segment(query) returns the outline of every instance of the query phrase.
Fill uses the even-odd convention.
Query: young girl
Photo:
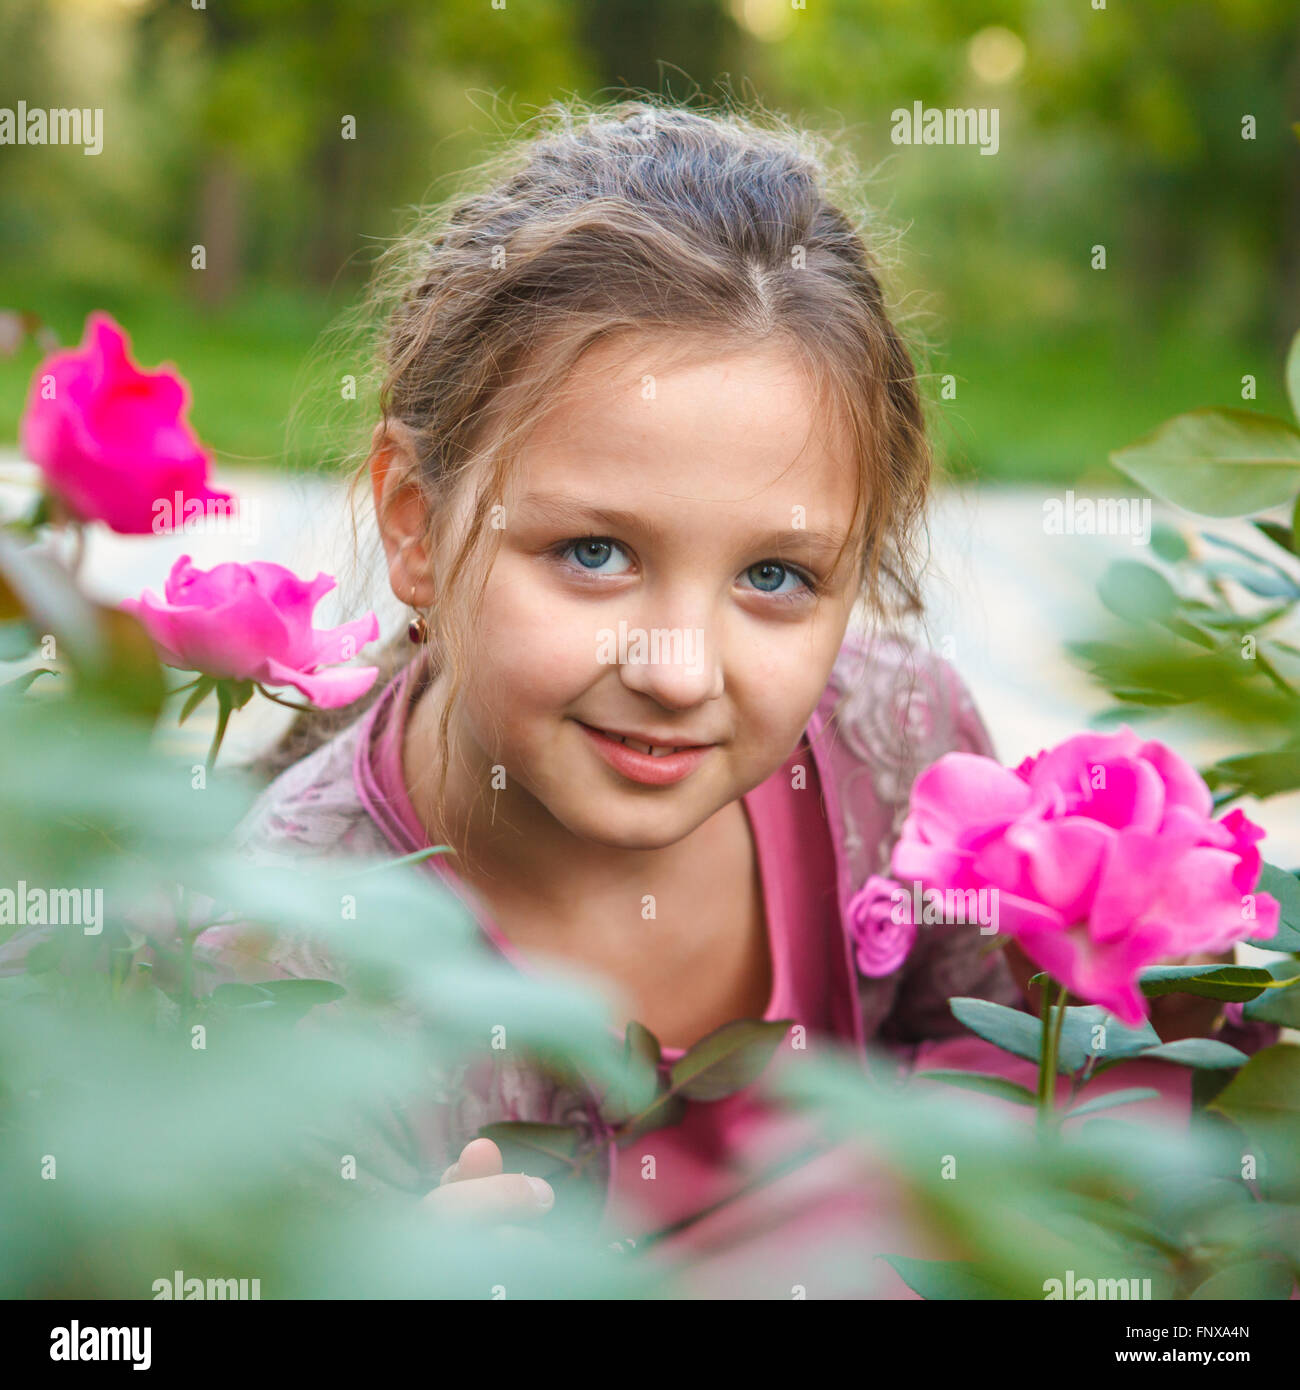
[[[990,741],[965,689],[944,662],[885,633],[892,621],[920,611],[911,548],[931,473],[916,375],[859,232],[828,196],[823,165],[805,138],[728,117],[636,104],[558,121],[515,153],[495,184],[451,208],[436,234],[406,247],[409,281],[383,336],[381,412],[367,466],[393,593],[415,613],[400,668],[365,713],[274,780],[241,834],[257,856],[403,855],[436,844],[456,851],[425,862],[471,906],[489,942],[523,972],[555,960],[600,976],[618,1004],[617,1025],[636,1019],[663,1043],[665,1066],[709,1032],[738,1017],[796,1020],[773,1065],[794,1047],[889,1045],[905,1057],[922,1041],[962,1033],[945,1002],[955,994],[1025,1005],[1006,962],[977,927],[922,930],[902,967],[877,978],[860,973],[845,923],[849,898],[888,863],[915,774],[949,749],[990,753]],[[548,1184],[501,1172],[500,1151],[476,1129],[495,1120],[576,1123],[596,1147],[622,1235],[673,1225],[725,1197],[762,1144],[764,1115],[750,1088],[722,1101],[688,1103],[684,1119],[619,1151],[602,1136],[589,1098],[510,1066],[472,1074],[427,1112],[411,1186],[438,1206],[462,1205],[511,1222],[546,1211],[554,1196]]]

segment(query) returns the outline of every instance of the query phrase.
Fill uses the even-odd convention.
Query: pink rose
[[[246,680],[269,686],[292,685],[320,708],[345,706],[366,693],[378,675],[377,667],[323,668],[352,658],[360,647],[379,637],[378,621],[374,613],[330,630],[313,629],[312,613],[320,599],[335,587],[335,579],[321,572],[308,584],[280,565],[265,562],[220,564],[205,572],[194,567],[187,555],[176,561],[165,583],[165,601],[149,590],[120,606],[143,622],[166,664],[221,679]]]
[[[880,977],[890,974],[901,966],[915,941],[916,926],[912,919],[911,900],[897,883],[878,875],[872,875],[850,901],[848,908],[848,931],[855,946],[858,970],[867,977]],[[896,894],[901,895],[896,909]]]
[[[1213,821],[1211,792],[1196,771],[1162,743],[1144,741],[1126,726],[1114,734],[1082,733],[1008,771],[989,757],[948,753],[918,777],[891,866],[896,877],[940,889],[997,888],[999,928],[1016,939],[1027,956],[1078,997],[1104,1006],[1131,1027],[1147,1017],[1146,1002],[1135,981],[1142,970],[1170,957],[1222,952],[1238,939],[1271,937],[1277,930],[1279,904],[1268,894],[1254,892],[1262,864],[1257,844],[1264,834],[1239,809]]]
[[[211,490],[207,485],[208,457],[184,416],[190,400],[186,383],[173,371],[144,372],[130,360],[128,337],[108,315],[94,312],[88,319],[81,347],[52,354],[36,370],[21,423],[21,442],[28,457],[42,469],[47,485],[76,517],[86,521],[100,520],[119,533],[144,534],[181,525],[185,503],[231,502],[230,494]],[[164,501],[169,524],[154,526]],[[182,497],[181,514],[175,515],[177,494]]]

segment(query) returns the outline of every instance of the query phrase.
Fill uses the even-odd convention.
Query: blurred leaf
[[[1257,998],[1244,1004],[1242,1009],[1243,1019],[1277,1024],[1283,1027],[1300,1028],[1300,983],[1283,989],[1266,991]],[[1300,963],[1293,956],[1266,962],[1266,967],[1277,980],[1285,980],[1300,974]]]
[[[1269,1196],[1294,1199],[1300,1191],[1300,1047],[1277,1043],[1253,1056],[1207,1109],[1225,1116],[1244,1132],[1249,1142],[1261,1150],[1265,1160],[1260,1166],[1260,1184]]]
[[[578,1151],[579,1134],[575,1127],[513,1121],[502,1121],[479,1126],[478,1137],[490,1138],[502,1150],[503,1172],[524,1172],[549,1180],[569,1171]]]
[[[672,1067],[670,1085],[672,1090],[691,1100],[710,1101],[722,1099],[752,1084],[765,1069],[773,1054],[793,1025],[793,1020],[738,1020],[722,1026],[692,1046]]]
[[[36,647],[36,636],[27,622],[20,617],[7,620],[0,620],[0,661],[18,661]],[[0,578],[0,586],[4,582]]]
[[[1147,1100],[1160,1098],[1160,1092],[1151,1088],[1130,1088],[1112,1092],[1082,1103],[1066,1111],[1064,1117],[1072,1119],[1087,1114],[1093,1114],[1106,1109]]]
[[[623,1061],[623,1074],[604,1096],[601,1106],[602,1116],[611,1124],[621,1123],[634,1114],[644,1110],[653,1100],[660,1085],[661,1047],[653,1034],[636,1020],[629,1020],[625,1030]]]
[[[1300,598],[1300,589],[1288,577],[1229,561],[1206,561],[1201,567],[1203,573],[1212,578],[1232,580],[1256,595],[1267,598],[1285,598],[1289,600]]]
[[[63,956],[65,944],[63,937],[57,935],[33,947],[26,957],[26,970],[29,975],[41,974],[57,967]]]
[[[1111,454],[1112,465],[1162,499],[1194,513],[1219,517],[1246,516],[1293,500],[1300,491],[1300,433],[1280,419],[1238,410],[1201,409],[1174,417],[1140,440]]]
[[[1285,1264],[1274,1260],[1254,1260],[1248,1263],[1232,1265],[1215,1273],[1188,1295],[1189,1300],[1285,1300],[1290,1298],[1294,1280],[1290,1271]]]
[[[1202,540],[1216,548],[1231,551],[1255,566],[1265,566],[1269,572],[1294,585],[1295,581],[1290,574],[1272,559],[1254,550],[1227,537],[1203,530],[1200,534]],[[1255,522],[1254,526],[1262,530],[1273,523]]]
[[[1015,1055],[1036,1062],[1040,1058],[1042,1026],[1039,1019],[1028,1013],[989,1001],[970,997],[955,997],[948,1000],[950,1010],[957,1019],[978,1036]],[[1058,1070],[1069,1073],[1078,1068],[1065,1065],[1067,1049],[1063,1038],[1062,1055],[1058,1060]]]
[[[1098,586],[1099,597],[1106,606],[1118,616],[1134,622],[1156,621],[1164,619],[1174,613],[1179,603],[1179,596],[1166,578],[1150,566],[1134,560],[1118,560],[1109,566]]]
[[[1271,939],[1250,938],[1250,944],[1285,952],[1300,952],[1300,881],[1292,874],[1266,861],[1263,865],[1256,887],[1256,892],[1266,892],[1279,902],[1279,920],[1277,933]],[[1300,750],[1296,750],[1297,761],[1300,766]]]
[[[1175,564],[1187,558],[1190,552],[1187,542],[1182,532],[1177,527],[1159,521],[1152,526],[1150,544],[1157,556],[1168,563]]]
[[[966,1090],[988,1094],[1022,1105],[1034,1106],[1038,1103],[1035,1094],[1025,1086],[998,1075],[978,1073],[949,1069],[925,1069],[914,1073],[917,1080],[942,1082]]]
[[[7,699],[24,694],[42,675],[58,676],[59,672],[50,668],[38,668],[25,672],[0,686],[0,691]]]
[[[1220,1041],[1206,1038],[1186,1038],[1163,1044],[1138,1054],[1142,1060],[1166,1061],[1195,1068],[1208,1069],[1226,1069],[1241,1066],[1248,1060],[1247,1054]]]
[[[1292,340],[1285,365],[1285,378],[1288,395],[1294,416],[1300,421],[1300,332]]]
[[[1130,1029],[1098,1005],[1068,1007],[1062,1029],[1063,1046],[1068,1041],[1073,1053],[1071,1060],[1095,1058],[1094,1074],[1099,1074],[1110,1066],[1129,1058],[1139,1056],[1161,1041],[1148,1019]]]
[[[1254,520],[1253,525],[1277,545],[1290,553],[1294,553],[1294,538],[1295,534],[1292,528],[1269,520]]]
[[[1212,789],[1227,786],[1245,794],[1265,799],[1300,787],[1300,748],[1287,746],[1267,753],[1234,755],[1220,760],[1204,771],[1205,779]]]
[[[636,1138],[657,1130],[679,1124],[687,1113],[687,1100],[681,1095],[666,1088],[659,1097],[639,1112],[639,1117],[619,1132],[624,1140]]]
[[[183,725],[194,710],[216,686],[216,681],[213,677],[201,676],[189,693],[178,715],[177,720],[178,725]]]
[[[968,1262],[929,1260],[893,1255],[881,1255],[883,1259],[897,1272],[907,1286],[926,1300],[1002,1300],[1012,1296],[1008,1290],[989,1280],[981,1266]]]

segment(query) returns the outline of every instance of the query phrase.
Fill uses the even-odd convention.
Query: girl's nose
[[[718,698],[724,691],[721,651],[703,627],[675,627],[671,628],[625,628],[626,640],[619,640],[619,676],[627,688],[648,696],[665,708],[684,709]]]

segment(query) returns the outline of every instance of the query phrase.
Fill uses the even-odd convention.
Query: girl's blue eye
[[[630,566],[626,556],[621,547],[609,540],[601,538],[586,538],[566,544],[562,552],[563,557],[572,557],[584,570],[609,574],[622,573]],[[623,563],[618,563],[620,556]]]
[[[797,592],[801,588],[809,587],[806,580],[797,572],[775,561],[766,561],[750,566],[744,576],[754,588],[762,593],[783,596]],[[793,581],[793,585],[787,586],[787,581]]]

